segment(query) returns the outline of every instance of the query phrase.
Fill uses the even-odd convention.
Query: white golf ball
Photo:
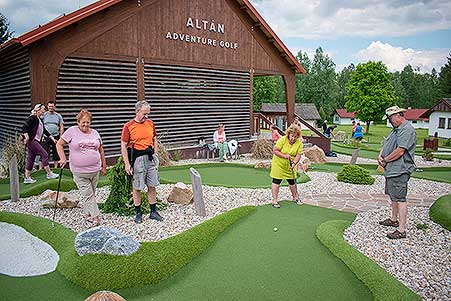
[[[277,232],[278,228],[276,227],[274,227],[273,231],[274,229],[274,232]]]

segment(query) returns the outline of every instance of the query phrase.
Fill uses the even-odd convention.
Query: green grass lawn
[[[32,184],[23,184],[23,178],[19,176],[19,185],[20,197],[28,197],[32,195],[37,195],[43,192],[48,189],[56,191],[57,189],[59,179],[54,179],[48,180],[46,177],[46,173],[43,169],[32,174],[32,177],[38,181]],[[63,177],[61,181],[60,191],[68,191],[73,189],[77,189],[76,185],[73,181],[73,176],[69,169],[63,169]],[[9,177],[4,179],[0,179],[0,200],[10,199],[10,186]],[[108,180],[107,176],[101,176],[99,180],[99,186],[104,186],[108,184]],[[53,169],[53,173],[54,172],[59,174],[60,169]]]
[[[451,231],[451,194],[449,194],[441,197],[434,202],[434,203],[430,208],[429,215],[431,219],[432,220],[437,223],[441,225],[445,228]]]
[[[198,171],[202,178],[202,184],[213,186],[233,187],[244,188],[271,188],[271,181],[269,169],[257,169],[250,165],[227,163],[208,163],[206,164],[202,164],[164,167],[159,169],[160,181],[163,183],[171,183],[182,182],[187,184],[191,184],[191,180],[189,170],[191,166]],[[310,180],[308,176],[298,172],[298,183],[304,183]],[[286,181],[282,181],[283,185],[287,185]]]

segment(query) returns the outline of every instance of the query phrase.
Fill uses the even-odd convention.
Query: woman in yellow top
[[[272,206],[275,208],[280,208],[278,201],[278,195],[281,182],[285,179],[289,184],[290,190],[294,201],[300,206],[302,203],[297,192],[296,181],[297,174],[296,171],[296,166],[300,161],[303,145],[299,138],[301,137],[301,130],[299,126],[292,124],[286,131],[285,135],[278,140],[274,148],[270,175],[272,179]]]

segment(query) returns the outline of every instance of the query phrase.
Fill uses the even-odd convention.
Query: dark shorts
[[[49,158],[51,153],[54,161],[59,161],[60,159],[57,152],[56,148],[56,144],[49,138],[48,137],[44,137],[43,141],[41,144],[44,149],[45,149],[49,156]],[[56,136],[55,138],[58,142],[59,137],[60,136]]]
[[[282,179],[277,179],[273,178],[272,180],[272,184],[273,183],[277,185],[280,185],[282,181]],[[287,181],[289,184],[290,185],[295,185],[295,180],[293,179],[287,179]]]
[[[402,174],[402,175],[395,177],[386,178],[385,185],[385,194],[389,195],[392,202],[406,202],[407,188],[408,182],[410,178],[410,174]]]

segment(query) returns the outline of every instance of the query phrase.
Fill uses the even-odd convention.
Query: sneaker
[[[383,226],[396,227],[400,226],[399,225],[399,221],[393,221],[389,218],[386,219],[382,221],[379,221],[379,224]]]
[[[159,221],[163,221],[163,217],[158,214],[160,213],[156,212],[151,212],[150,215],[150,219],[153,219]]]
[[[390,239],[402,239],[406,238],[406,232],[404,231],[405,232],[401,232],[397,230],[391,233],[387,234],[387,237]]]
[[[277,203],[273,203],[272,206],[274,208],[280,208],[280,205]]]
[[[30,177],[28,178],[24,178],[24,182],[22,183],[27,184],[31,184],[36,182],[37,180],[34,179]]]
[[[59,177],[59,175],[52,172],[50,172],[47,176],[46,175],[47,179],[54,179]]]
[[[141,223],[142,221],[142,212],[137,212],[139,213],[136,213],[134,221],[136,223]]]

